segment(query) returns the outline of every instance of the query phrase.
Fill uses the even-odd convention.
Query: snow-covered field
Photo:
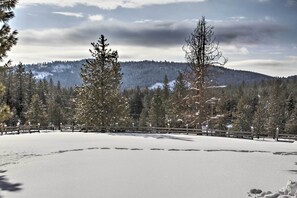
[[[287,180],[297,180],[297,143],[286,143],[270,141],[258,141],[213,137],[180,135],[116,134],[72,133],[56,133],[47,133],[0,136],[0,198],[7,198],[21,197],[28,198],[137,198],[245,198],[250,189],[255,188],[275,192],[287,183]]]

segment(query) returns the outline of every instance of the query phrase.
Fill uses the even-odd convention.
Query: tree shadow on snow
[[[11,183],[7,177],[6,175],[2,175],[2,174],[8,172],[4,170],[0,170],[0,191],[4,191],[15,192],[20,191],[23,189],[21,188],[23,184],[19,183]],[[1,194],[0,197],[1,198]]]
[[[297,174],[297,170],[290,170],[288,171],[296,174]]]
[[[297,170],[289,170],[289,172],[297,174]],[[297,165],[297,162],[295,162],[295,165]]]
[[[110,133],[110,135],[117,136],[125,136],[142,137],[147,138],[164,139],[179,140],[182,141],[194,141],[191,138],[181,137],[165,134],[150,134],[134,133]]]

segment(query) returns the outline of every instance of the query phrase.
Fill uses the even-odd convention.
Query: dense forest
[[[215,129],[226,129],[231,126],[233,130],[251,131],[251,126],[255,132],[267,133],[274,134],[277,126],[281,132],[297,134],[297,76],[286,78],[278,78],[257,83],[244,84],[224,87],[216,86],[209,86],[206,93],[207,120],[204,124]],[[8,125],[16,125],[19,121],[22,124],[35,124],[39,123],[44,126],[53,124],[58,127],[61,124],[76,124],[81,122],[75,118],[75,109],[77,94],[74,87],[62,87],[59,82],[54,84],[52,80],[38,80],[34,78],[32,72],[26,72],[23,65],[19,64],[16,69],[8,69],[1,73],[1,79],[4,89],[1,102],[6,104],[11,108],[12,115],[9,119],[3,120]],[[129,108],[129,114],[131,118],[126,125],[144,126],[177,127],[196,127],[194,124],[188,121],[183,100],[187,95],[189,88],[187,81],[183,78],[184,74],[180,72],[173,89],[169,87],[167,76],[164,76],[164,86],[156,89],[140,88],[132,89],[121,91],[121,95],[126,98]]]

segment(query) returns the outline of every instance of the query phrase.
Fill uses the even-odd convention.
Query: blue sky
[[[204,15],[208,23],[213,26],[217,39],[220,43],[220,49],[229,60],[225,67],[236,69],[254,71],[274,76],[284,76],[297,75],[297,0],[292,0],[63,0],[20,0],[15,12],[16,15],[10,25],[19,31],[19,41],[9,55],[13,62],[34,63],[58,60],[77,60],[90,57],[91,42],[95,42],[101,34],[105,34],[112,50],[118,50],[121,61],[140,60],[161,60],[185,62],[184,53],[182,49],[185,39],[194,29],[198,21]]]

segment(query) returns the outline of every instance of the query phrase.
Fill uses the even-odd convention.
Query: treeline
[[[203,124],[211,129],[231,130],[246,131],[253,131],[257,133],[275,134],[276,128],[283,133],[297,134],[297,77],[281,78],[253,84],[247,84],[243,83],[239,86],[227,86],[229,87],[210,86],[206,92],[206,105],[207,119]],[[15,125],[19,122],[22,124],[35,124],[39,123],[44,126],[51,125],[59,126],[61,124],[75,124],[81,122],[75,118],[76,110],[76,93],[74,88],[69,88],[61,87],[60,83],[54,84],[52,80],[36,80],[31,72],[25,72],[25,67],[21,64],[13,69],[8,69],[1,73],[2,84],[5,86],[1,100],[10,107],[12,114],[10,118],[5,120],[6,125]],[[191,122],[190,115],[193,114],[186,103],[186,98],[191,91],[184,77],[183,73],[180,73],[176,80],[174,88],[169,87],[167,76],[164,77],[164,86],[154,90],[137,88],[136,89],[124,90],[121,94],[128,103],[130,120],[123,124],[131,126],[154,127],[187,127],[194,128],[198,126]],[[118,123],[115,119],[114,124]]]
[[[211,86],[207,89],[206,96],[206,104],[207,120],[202,124],[210,129],[230,130],[239,131],[252,131],[256,134],[267,134],[273,136],[278,128],[280,133],[286,133],[297,134],[297,77],[291,78],[276,79],[253,84],[245,84],[244,82],[238,86],[221,87]],[[197,123],[192,123],[190,117],[194,113],[187,107],[186,98],[191,91],[183,77],[181,72],[172,91],[169,89],[167,77],[164,78],[164,87],[155,90],[143,89],[137,89],[126,91],[123,93],[128,99],[130,112],[134,125],[150,127],[188,127],[195,128]]]
[[[10,115],[8,119],[1,120],[1,122],[5,121],[6,124],[10,126],[20,124],[24,125],[29,124],[35,125],[39,123],[43,126],[52,125],[58,126],[62,123],[69,123],[73,122],[73,115],[75,110],[74,101],[74,92],[73,88],[65,88],[61,87],[60,83],[54,84],[52,80],[36,80],[31,71],[27,72],[22,64],[20,64],[14,68],[7,68],[1,72],[1,82],[4,86],[2,91],[1,104],[6,104],[10,110]]]

